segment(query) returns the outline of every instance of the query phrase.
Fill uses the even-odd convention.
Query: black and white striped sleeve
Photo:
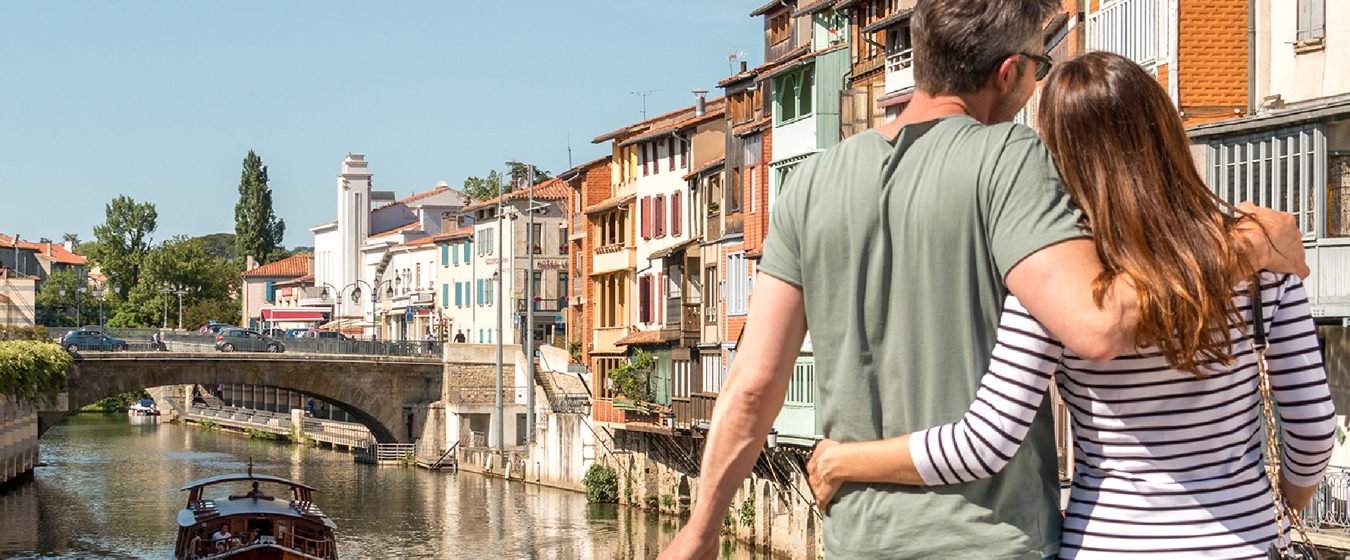
[[[912,433],[909,442],[910,454],[919,474],[927,485],[954,484],[992,476],[1005,466],[1021,444],[1045,395],[1063,350],[1063,346],[1030,315],[1015,297],[1009,296],[1005,302],[989,367],[983,377],[974,402],[960,421]]]
[[[1268,338],[1270,347],[1267,353],[1273,397],[1276,403],[1283,437],[1282,474],[1291,484],[1303,487],[1312,486],[1320,482],[1332,454],[1336,424],[1335,412],[1320,352],[1313,319],[1304,286],[1297,275],[1289,275],[1281,285],[1266,284],[1263,295],[1279,295],[1269,322]]]

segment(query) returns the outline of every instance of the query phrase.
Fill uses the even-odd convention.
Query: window
[[[1325,0],[1298,0],[1297,31],[1296,40],[1303,41],[1325,38]]]
[[[675,171],[676,167],[676,161],[674,156],[675,152],[675,143],[676,141],[673,135],[667,139],[667,157],[669,161],[668,171]]]
[[[691,382],[690,376],[692,368],[692,363],[688,360],[672,360],[672,386],[673,384],[672,397],[688,398],[691,392],[690,388]]]
[[[650,239],[653,235],[652,230],[651,207],[651,197],[642,197],[640,212],[641,228],[641,234],[644,239]]]
[[[1217,140],[1209,144],[1207,177],[1210,188],[1222,199],[1233,204],[1243,201],[1294,214],[1304,235],[1323,235],[1318,225],[1319,195],[1325,193],[1327,162],[1326,137],[1321,124],[1296,128],[1278,130],[1250,136]]]
[[[702,357],[702,387],[704,392],[716,392],[720,391],[723,367],[721,363],[721,358],[719,354],[704,354]]]
[[[471,243],[467,240],[463,242],[463,261],[466,263],[470,262],[470,249]]]
[[[643,176],[649,175],[647,144],[640,144],[637,146],[638,150],[640,163],[642,167],[642,172]]]
[[[790,10],[785,10],[769,20],[769,41],[770,45],[779,43],[788,39],[790,35]]]
[[[568,283],[569,277],[568,273],[560,271],[557,276],[558,281],[557,290],[558,297],[564,299],[568,298],[569,295],[568,290],[569,286]]]
[[[719,281],[716,266],[709,266],[704,268],[703,299],[704,307],[703,314],[705,324],[716,324],[718,316],[718,289]]]
[[[815,403],[814,362],[812,357],[798,357],[794,365],[793,372],[784,404],[809,405]]]
[[[651,307],[650,303],[651,285],[651,276],[643,276],[639,278],[639,321],[645,324],[651,322]]]
[[[459,282],[455,282],[455,307],[462,307],[463,303],[462,284]],[[446,305],[448,306],[448,302]]]
[[[442,284],[442,300],[441,307],[449,307],[449,283],[444,283],[446,284]]]
[[[747,261],[743,252],[728,255],[727,262],[726,294],[728,315],[745,315],[748,311],[748,303],[750,288],[750,284]]]
[[[682,194],[679,190],[671,195],[671,204],[670,202],[671,212],[670,227],[672,236],[680,236],[682,232]]]
[[[269,281],[265,283],[265,301],[269,303],[275,302],[275,289],[274,282]]]
[[[685,140],[681,140],[679,146],[680,144],[680,166],[683,170],[688,168],[688,146],[689,142]]]
[[[796,99],[798,82],[796,74],[791,74],[782,79],[782,86],[779,90],[778,119],[781,122],[794,119],[797,115],[796,108],[797,108]]]
[[[415,274],[413,283],[414,287],[420,287],[422,275],[421,274],[421,268],[420,263],[415,263]]]
[[[665,236],[666,228],[666,207],[665,196],[662,194],[655,196],[652,209],[653,223],[654,226],[653,231],[653,237],[661,237]]]
[[[543,244],[543,237],[542,224],[537,223],[532,225],[531,237],[532,251],[533,253],[538,254],[542,252]]]

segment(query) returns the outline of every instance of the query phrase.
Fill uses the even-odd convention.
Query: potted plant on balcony
[[[710,202],[708,205],[708,214],[717,214],[720,210],[720,206],[718,202]]]

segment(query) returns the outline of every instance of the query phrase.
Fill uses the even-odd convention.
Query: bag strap
[[[1275,521],[1277,526],[1277,541],[1272,545],[1280,558],[1295,558],[1289,553],[1293,543],[1284,530],[1284,522],[1287,517],[1291,527],[1299,533],[1304,545],[1301,549],[1316,560],[1322,560],[1320,554],[1310,541],[1299,512],[1288,505],[1279,486],[1280,452],[1277,424],[1275,418],[1267,353],[1269,346],[1264,324],[1261,278],[1258,273],[1249,282],[1252,324],[1253,350],[1258,360],[1261,409],[1265,426],[1266,471],[1271,482]],[[1283,546],[1288,537],[1289,546]]]

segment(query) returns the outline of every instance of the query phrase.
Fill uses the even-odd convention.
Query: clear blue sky
[[[119,193],[156,204],[159,215],[157,242],[178,234],[232,232],[242,158],[254,148],[268,167],[276,212],[286,221],[285,246],[313,245],[309,227],[335,217],[335,178],[345,153],[366,153],[376,188],[406,195],[444,181],[457,188],[468,175],[482,175],[509,160],[530,161],[554,173],[567,169],[569,134],[574,164],[603,156],[608,150],[590,139],[641,119],[639,90],[657,90],[646,99],[649,117],[693,103],[692,88],[706,88],[719,95],[715,82],[729,75],[728,50],[744,50],[751,67],[762,63],[762,22],[748,16],[760,0],[660,0],[477,2],[326,2],[289,0],[230,2],[6,2],[0,50],[0,233],[58,240],[68,231],[92,241],[92,227],[104,220],[104,205]]]

